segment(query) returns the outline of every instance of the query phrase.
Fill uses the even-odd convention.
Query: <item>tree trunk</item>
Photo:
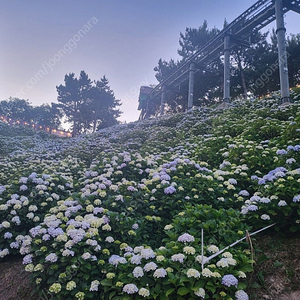
[[[244,75],[242,66],[241,61],[241,59],[239,54],[237,51],[238,65],[241,77],[242,86],[243,88],[243,98],[246,99],[247,99],[247,89]]]

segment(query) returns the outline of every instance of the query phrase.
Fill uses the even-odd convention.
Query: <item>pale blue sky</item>
[[[199,27],[206,19],[210,28],[214,27],[221,28],[225,18],[230,22],[257,1],[246,0],[229,0],[225,1],[207,0],[97,0],[54,0],[50,1],[32,0],[0,0],[0,100],[6,99],[17,96],[28,100],[34,105],[45,103],[56,102],[57,96],[56,85],[63,84],[65,74],[73,72],[78,76],[81,70],[85,70],[92,80],[100,79],[104,75],[108,78],[117,98],[122,100],[123,104],[120,110],[124,112],[120,120],[133,121],[138,118],[138,90],[141,85],[156,84],[154,68],[160,58],[168,60],[177,57],[179,33],[184,32],[186,27]],[[300,15],[289,11],[286,16],[286,25],[288,33],[300,33]]]

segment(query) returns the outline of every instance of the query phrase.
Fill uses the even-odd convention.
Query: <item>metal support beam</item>
[[[224,38],[224,88],[223,90],[224,94],[223,101],[227,103],[230,103],[230,36],[228,35],[227,34]]]
[[[166,86],[162,86],[161,100],[160,115],[164,115],[165,98],[166,94]]]
[[[281,104],[286,102],[290,102],[289,86],[288,69],[287,58],[286,45],[285,34],[286,30],[284,26],[283,6],[282,1],[283,0],[275,0],[275,4],[276,24],[277,27],[276,31],[278,44],[278,52],[279,70],[280,80],[281,100]]]
[[[194,79],[195,67],[194,63],[192,63],[190,64],[189,79],[189,83],[188,100],[188,111],[192,110],[193,104],[193,97],[194,83]]]

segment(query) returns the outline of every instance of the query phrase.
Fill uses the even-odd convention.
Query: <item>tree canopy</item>
[[[81,71],[79,78],[76,78],[74,73],[72,73],[65,75],[64,84],[57,86],[58,97],[59,107],[65,116],[67,121],[72,124],[71,128],[74,136],[82,132],[95,131],[98,129],[114,125],[118,123],[117,118],[120,116],[121,112],[118,108],[120,105],[120,100],[116,99],[113,92],[110,88],[108,79],[104,76],[99,81],[92,81],[88,76],[85,71]]]
[[[58,128],[61,124],[61,119],[62,115],[61,115],[60,111],[55,103],[47,104],[43,104],[40,106],[32,106],[30,102],[27,100],[16,98],[10,98],[7,100],[0,101],[0,115],[1,115],[16,121],[18,120],[30,123],[34,123],[41,126],[46,127],[51,127]]]

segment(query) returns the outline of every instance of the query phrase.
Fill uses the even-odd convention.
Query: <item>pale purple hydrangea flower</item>
[[[45,261],[54,262],[56,262],[58,258],[56,254],[54,253],[50,253],[50,254],[46,256]]]
[[[233,178],[229,178],[231,179],[228,179],[229,184],[235,185],[236,183],[237,185],[237,180]]]
[[[142,257],[138,254],[137,255],[133,255],[130,259],[130,262],[133,264],[139,265],[141,262]]]
[[[64,256],[74,256],[75,253],[73,253],[75,252],[68,249],[67,249],[63,251],[62,254]]]
[[[248,197],[249,196],[249,192],[246,190],[241,190],[239,193],[240,196],[243,196]]]
[[[41,226],[39,225],[35,227],[30,229],[29,231],[32,237],[34,237],[40,234]]]
[[[258,209],[259,208],[255,205],[250,205],[247,207],[248,211],[257,211]]]
[[[156,270],[158,266],[153,262],[151,262],[147,263],[144,267],[144,269],[147,273],[148,272],[152,270]]]
[[[132,273],[134,274],[132,275],[136,278],[141,277],[143,277],[144,273],[142,268],[138,266],[139,267],[135,267]]]
[[[134,284],[126,284],[123,288],[123,292],[124,292],[128,294],[133,294],[139,291],[138,290],[138,289],[136,285]]]
[[[52,237],[48,234],[44,234],[42,238],[43,241],[47,241],[51,239],[49,238]]]
[[[237,287],[238,283],[238,279],[234,276],[231,274],[227,275],[224,275],[222,279],[222,284],[228,287],[233,286]]]
[[[19,216],[15,216],[12,218],[12,222],[16,224],[16,225],[20,225],[21,224],[21,220],[20,220]]]
[[[280,149],[276,151],[276,154],[279,155],[286,155],[287,153],[287,151],[283,149]]]
[[[26,177],[22,177],[19,179],[19,183],[21,183],[26,184],[28,180],[28,178]]]
[[[177,241],[185,243],[190,242],[194,242],[195,240],[195,238],[191,235],[187,233],[186,233],[182,234],[182,235],[178,237]]]
[[[293,202],[300,202],[300,194],[293,197]]]
[[[104,209],[105,208],[99,207],[95,207],[93,211],[93,214],[96,215],[99,213],[103,213]]]
[[[258,201],[261,203],[265,203],[266,204],[271,202],[271,200],[269,198],[263,197]]]
[[[10,244],[10,248],[13,249],[18,249],[20,246],[18,242],[13,242],[11,243]]]
[[[139,225],[136,223],[132,225],[132,229],[136,229],[135,230],[139,228]]]
[[[27,186],[23,184],[23,185],[20,186],[20,191],[25,191],[29,188]]]
[[[23,264],[31,264],[32,262],[33,255],[31,254],[29,254],[23,257]]]
[[[9,232],[5,232],[4,237],[4,239],[8,239],[12,238],[13,234]]]
[[[140,254],[142,258],[148,259],[156,257],[155,256],[155,254],[153,250],[149,248],[145,248],[147,249],[142,249],[141,252],[141,254]]]
[[[98,291],[98,287],[100,283],[98,280],[95,280],[91,282],[90,291]]]
[[[236,300],[249,300],[249,296],[248,295],[245,291],[241,290],[237,290],[235,294]]]
[[[286,160],[286,164],[292,164],[296,162],[297,161],[293,158],[290,158]]]
[[[164,191],[165,194],[172,194],[177,191],[176,190],[173,186],[170,186],[164,189]]]
[[[133,191],[131,192],[136,191],[135,187],[131,186],[130,186],[128,186],[127,189],[129,191]]]
[[[112,255],[109,259],[109,263],[116,267],[118,267],[116,266],[120,263],[122,264],[127,263],[127,260],[123,257],[118,256],[120,255]]]

